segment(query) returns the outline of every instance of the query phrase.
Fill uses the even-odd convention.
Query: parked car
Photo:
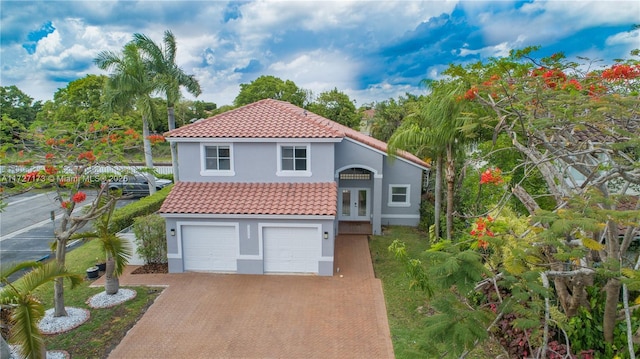
[[[123,195],[141,196],[145,196],[149,195],[149,190],[148,179],[145,175],[138,174],[134,175],[125,175],[118,178],[114,181],[108,182],[104,185],[108,185],[108,190],[122,190]],[[160,190],[172,183],[172,181],[155,177],[154,176],[156,190]]]

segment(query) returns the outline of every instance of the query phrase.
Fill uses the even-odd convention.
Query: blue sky
[[[461,64],[508,54],[509,50],[532,45],[541,45],[540,56],[562,51],[570,58],[580,56],[601,60],[606,65],[616,58],[627,57],[632,49],[640,47],[640,29],[633,30],[633,24],[640,24],[640,1],[624,0],[598,1],[471,1],[250,1],[244,2],[192,1],[12,1],[0,0],[0,85],[5,86],[15,85],[36,100],[50,100],[57,89],[66,87],[68,82],[92,74],[107,74],[94,66],[92,59],[102,50],[120,51],[135,33],[142,33],[161,43],[163,31],[170,29],[176,37],[178,46],[177,63],[188,73],[195,75],[204,90],[198,99],[223,105],[232,103],[242,83],[248,83],[261,75],[271,75],[290,80],[315,94],[335,88],[346,93],[360,105],[399,96],[407,92],[421,95],[426,90],[419,85],[424,78],[437,79],[450,63]]]

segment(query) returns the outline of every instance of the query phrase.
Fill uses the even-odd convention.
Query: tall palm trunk
[[[149,125],[148,119],[146,115],[142,115],[143,127],[143,142],[145,162],[145,166],[149,169],[153,169],[154,167],[152,155],[151,144],[149,138],[150,134]],[[154,194],[156,190],[155,177],[150,174],[146,174],[148,181],[149,194]]]
[[[453,231],[453,219],[454,197],[455,173],[455,168],[453,152],[453,146],[450,142],[447,146],[447,161],[446,172],[447,190],[446,229],[447,233],[446,234],[447,240],[451,240],[451,238]]]
[[[436,167],[434,197],[435,197],[434,212],[434,225],[436,240],[440,238],[441,231],[440,230],[440,220],[441,216],[442,200],[442,166],[443,168],[442,160],[442,156],[438,155],[436,159]]]
[[[106,262],[105,279],[105,291],[107,295],[114,295],[118,293],[119,289],[119,278],[114,275],[115,269],[115,261],[113,257],[109,255]]]
[[[172,170],[174,182],[179,182],[179,173],[177,155],[177,144],[174,142],[170,142],[171,155],[172,159]],[[174,108],[175,107],[171,106],[167,108],[168,118],[168,127],[169,131],[170,131],[176,128],[175,123],[175,115]]]

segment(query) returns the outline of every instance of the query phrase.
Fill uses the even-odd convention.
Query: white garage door
[[[235,226],[182,225],[182,236],[183,263],[185,271],[214,271],[233,272],[237,271],[238,241]]]
[[[314,227],[263,227],[263,236],[264,272],[292,273],[318,273],[318,261],[321,256],[321,236],[318,229]]]

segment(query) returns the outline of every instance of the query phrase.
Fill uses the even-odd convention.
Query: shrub
[[[111,219],[110,228],[112,232],[118,232],[133,225],[135,217],[138,217],[148,215],[158,211],[171,189],[172,185],[170,185],[150,196],[145,197],[136,202],[121,208],[117,209]]]
[[[134,222],[133,228],[136,238],[137,252],[144,260],[146,264],[153,263],[167,263],[167,247],[165,227],[165,220],[157,214],[152,214],[136,218]]]

